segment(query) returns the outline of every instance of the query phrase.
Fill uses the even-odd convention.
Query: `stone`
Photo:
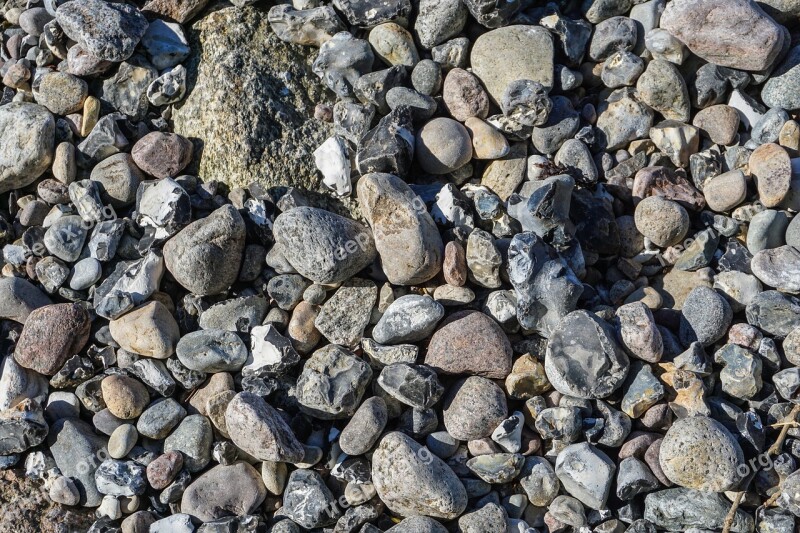
[[[146,472],[148,481],[153,488],[157,490],[163,489],[170,485],[178,474],[183,465],[183,455],[177,451],[172,451],[162,454],[156,458],[147,465]]]
[[[768,69],[774,62],[781,50],[784,38],[782,28],[769,17],[754,3],[747,0],[704,0],[700,2],[693,2],[689,0],[681,0],[668,4],[661,17],[661,26],[685,44],[696,55],[709,62],[720,66],[749,71],[759,71]]]
[[[735,489],[741,479],[736,470],[744,461],[743,453],[738,443],[723,425],[713,419],[703,416],[695,416],[675,421],[668,431],[661,445],[659,459],[661,469],[670,481],[684,487],[699,490],[718,492]]]
[[[409,437],[399,432],[390,432],[383,437],[373,455],[372,470],[372,478],[379,497],[393,512],[403,515],[422,515],[449,520],[461,515],[467,505],[467,494],[463,484],[446,463],[434,455],[421,454],[423,447]]]
[[[638,79],[636,86],[637,92],[641,101],[663,115],[666,119],[684,122],[688,122],[690,118],[690,110],[691,106],[687,86],[676,66],[667,61],[659,59],[653,59],[647,66],[644,72]]]
[[[419,61],[419,54],[414,43],[412,35],[403,27],[393,22],[387,22],[378,25],[369,32],[368,40],[377,56],[385,63],[390,66],[397,65],[402,65],[411,68]]]
[[[338,136],[332,136],[313,152],[315,164],[323,175],[323,182],[327,187],[336,192],[340,196],[348,196],[351,192],[351,184],[350,180],[351,168],[348,149],[344,139]]]
[[[614,150],[627,147],[631,140],[647,138],[653,122],[653,110],[635,98],[635,92],[627,87],[613,92],[605,99],[601,101],[597,109],[598,145],[606,150]]]
[[[36,95],[36,101],[56,115],[66,115],[80,111],[88,94],[88,83],[74,75],[62,72],[51,72],[41,77]]]
[[[270,26],[280,39],[287,42],[307,46],[320,46],[329,40],[337,33],[346,29],[344,25],[332,7],[328,6],[309,7],[308,9],[296,9],[288,4],[271,6],[268,16]]]
[[[131,151],[132,159],[141,170],[157,178],[174,178],[190,163],[192,156],[192,146],[189,140],[177,134],[158,132],[150,132],[135,143]]]
[[[524,457],[518,454],[502,453],[491,453],[479,455],[468,460],[466,465],[469,470],[479,478],[487,483],[500,484],[509,482],[517,476],[521,470],[524,462]]]
[[[616,312],[619,336],[622,345],[628,353],[637,358],[652,363],[659,362],[664,350],[664,343],[650,309],[642,302],[628,303],[619,307]]]
[[[319,283],[337,283],[349,278],[370,264],[376,255],[375,243],[369,230],[357,222],[321,209],[306,207],[299,207],[279,215],[275,220],[273,228],[276,244],[282,247],[287,259],[296,270],[305,277]]]
[[[628,51],[621,51],[615,53],[604,61],[601,76],[604,85],[612,89],[628,86],[633,86],[645,70],[645,65],[643,60],[633,53]]]
[[[382,398],[375,396],[364,401],[344,428],[339,437],[339,445],[343,452],[351,456],[362,455],[371,449],[380,436],[388,421],[388,414],[385,402]]]
[[[275,461],[297,463],[303,459],[304,453],[301,443],[297,441],[293,431],[285,421],[280,413],[258,396],[252,393],[244,391],[237,394],[228,405],[225,416],[226,426],[233,442],[245,452],[262,461]]]
[[[95,479],[99,493],[117,497],[126,496],[142,495],[145,491],[147,487],[145,476],[145,467],[141,466],[131,461],[126,462],[112,459],[107,459],[100,463],[95,473]]]
[[[398,344],[419,341],[426,338],[433,333],[437,323],[441,320],[445,312],[444,307],[430,297],[410,294],[402,296],[391,303],[373,329],[372,335],[375,341],[381,344]]]
[[[186,410],[172,398],[167,398],[162,400],[154,402],[140,415],[136,425],[136,429],[140,435],[153,439],[164,439],[169,433],[187,414]]]
[[[0,192],[4,193],[14,189],[22,188],[32,183],[46,171],[53,160],[55,144],[55,118],[45,107],[31,103],[13,102],[0,107],[0,157]]]
[[[612,460],[604,453],[587,442],[569,445],[559,453],[556,460],[555,469],[556,475],[566,491],[591,509],[603,509],[608,497],[616,468]]]
[[[784,295],[777,291],[769,290],[759,293],[746,308],[746,315],[748,323],[761,329],[768,334],[780,337],[784,337],[800,324],[800,300],[791,296]]]
[[[175,429],[164,439],[163,452],[180,451],[184,457],[184,466],[191,473],[199,472],[209,464],[211,458],[213,431],[209,421],[204,415],[189,415],[183,419]]]
[[[443,422],[448,433],[457,439],[466,441],[478,439],[490,436],[494,430],[508,415],[508,411],[504,392],[493,382],[483,377],[473,376],[459,381],[449,389],[444,398],[443,409]]]
[[[710,138],[712,142],[722,145],[730,145],[735,141],[740,122],[739,113],[733,108],[724,104],[719,104],[700,110],[693,119],[692,124],[700,129],[703,134]]]
[[[486,92],[475,75],[463,69],[454,68],[445,77],[442,92],[445,107],[452,117],[458,121],[462,122],[471,117],[486,118],[489,110],[489,99]]]
[[[672,120],[666,120],[653,127],[650,131],[650,137],[653,142],[660,151],[668,156],[671,162],[678,167],[686,167],[689,162],[690,155],[698,151],[700,138],[699,131],[696,127],[680,122]]]
[[[62,505],[73,506],[77,505],[80,500],[80,494],[76,485],[69,477],[61,476],[54,480],[49,489],[48,494],[51,500]]]
[[[800,250],[792,246],[787,245],[771,249],[766,249],[756,253],[751,262],[752,273],[766,285],[773,287],[782,292],[794,294],[800,293]]]
[[[396,363],[386,366],[382,369],[377,382],[383,390],[395,399],[406,405],[422,410],[431,408],[441,397],[444,391],[434,371],[425,365],[416,365],[404,363]]]
[[[110,332],[113,339],[124,349],[143,356],[159,359],[165,359],[174,353],[180,334],[178,325],[168,309],[158,301],[153,301],[136,308],[109,323]]]
[[[357,186],[358,200],[372,230],[377,251],[381,258],[381,266],[389,281],[394,284],[409,285],[421,283],[430,279],[440,271],[444,248],[437,229],[423,202],[400,178],[387,174],[367,174],[360,179]]]
[[[55,304],[40,307],[29,314],[14,351],[14,358],[20,366],[34,370],[42,374],[50,376],[56,373],[70,357],[81,350],[89,339],[90,320],[87,311],[79,304]]]
[[[322,45],[312,68],[314,72],[330,90],[342,97],[353,96],[353,86],[359,77],[369,72],[373,61],[372,49],[367,41],[353,37],[349,32],[343,31],[336,34]]]
[[[747,184],[744,175],[741,170],[733,170],[712,178],[704,184],[703,191],[708,207],[717,212],[729,212],[745,200],[747,193]]]
[[[473,155],[474,159],[483,159],[492,160],[501,158],[505,156],[509,153],[509,145],[507,139],[503,136],[501,132],[486,122],[476,117],[471,117],[466,120],[464,124],[472,139]]]
[[[192,370],[211,373],[221,372],[238,371],[242,369],[248,356],[248,350],[244,343],[235,333],[222,330],[205,329],[186,334],[178,342],[175,348],[175,352],[178,358],[184,366]]]
[[[370,281],[355,278],[344,283],[328,301],[322,307],[314,323],[318,331],[333,343],[349,347],[355,347],[361,340],[365,328],[369,320],[371,311],[377,298],[378,291],[374,284]]]
[[[492,30],[480,36],[474,41],[470,55],[470,61],[474,74],[481,80],[493,103],[499,104],[508,85],[513,81],[523,79],[541,83],[545,88],[550,89],[554,84],[554,46],[552,37],[546,29],[534,26],[516,25]]]
[[[123,424],[115,429],[109,437],[108,446],[109,455],[114,459],[120,459],[126,456],[133,448],[138,440],[139,434],[133,424]]]
[[[786,56],[765,82],[761,92],[761,97],[765,104],[772,108],[778,108],[788,110],[794,110],[800,108],[800,102],[793,93],[796,89],[799,79],[800,69],[797,68],[800,63],[800,47],[796,47],[791,48]]]
[[[331,525],[339,518],[340,510],[333,495],[324,482],[320,474],[313,470],[299,469],[293,471],[290,475],[286,487],[282,513],[300,526],[309,529]]]
[[[481,376],[492,379],[505,379],[511,371],[512,363],[512,351],[506,335],[498,324],[484,313],[465,311],[451,315],[445,325],[434,333],[428,345],[425,364],[444,374],[464,374]]]
[[[468,273],[468,279],[477,285],[488,288],[498,288],[501,284],[499,272],[502,262],[502,258],[492,235],[486,231],[476,228],[471,232],[467,241],[466,252],[466,258]]]
[[[129,58],[145,33],[148,26],[147,20],[136,7],[125,4],[111,4],[98,0],[79,0],[71,4],[60,4],[54,17],[67,36],[96,58],[119,63]]]
[[[309,415],[323,419],[335,419],[353,416],[360,402],[361,398],[372,376],[372,372],[368,364],[345,349],[335,345],[329,345],[315,352],[305,363],[297,384],[296,394],[300,409]]]
[[[616,52],[632,50],[638,39],[638,32],[636,24],[632,19],[622,16],[614,16],[600,22],[596,25],[590,42],[588,52],[591,59],[600,62],[604,61]]]
[[[40,290],[34,285],[25,279],[17,277],[4,277],[0,279],[0,317],[24,324],[31,313],[37,309],[51,304],[50,299]]]
[[[500,531],[507,527],[507,514],[503,507],[493,503],[490,503],[478,510],[462,515],[458,520],[459,529],[465,533],[478,533],[484,531]]]
[[[72,479],[76,486],[80,495],[78,504],[88,507],[97,507],[102,499],[102,495],[98,492],[94,474],[100,462],[97,458],[102,454],[107,454],[105,439],[96,435],[89,424],[75,418],[65,418],[55,422],[50,432],[48,442],[50,452],[62,474]]]
[[[193,481],[184,492],[181,498],[181,511],[198,520],[206,522],[228,516],[232,514],[238,516],[250,514],[258,508],[266,497],[267,492],[259,472],[246,462],[237,462],[229,466],[217,465]],[[230,490],[233,486],[237,490]]]
[[[461,1],[447,0],[443,1],[433,0],[421,0],[417,7],[417,15],[415,19],[413,28],[420,45],[427,50],[441,44],[460,33],[466,24],[469,12],[465,4]]]
[[[154,19],[149,24],[147,29],[141,39],[141,43],[154,67],[160,71],[174,67],[181,63],[190,53],[188,43],[180,25],[176,23],[166,22],[160,19]]]
[[[107,407],[111,413],[118,418],[125,420],[133,419],[138,417],[142,413],[149,402],[149,395],[144,385],[136,379],[122,375],[111,375],[104,378],[101,383],[102,394]]]
[[[103,82],[102,90],[99,95],[104,103],[134,119],[140,119],[146,116],[148,109],[148,101],[146,93],[149,86],[158,76],[158,71],[141,57],[137,56],[121,64],[115,75]],[[166,172],[173,169],[169,166],[161,167],[161,163],[167,163],[165,159],[151,162],[147,159],[157,160],[161,146],[155,147],[151,145],[164,143],[166,148],[174,150],[176,146],[182,149],[182,154],[184,158],[191,155],[192,145],[187,141],[175,144],[176,136],[154,132],[145,136],[147,140],[137,148],[141,151],[143,146],[150,145],[150,152],[144,156],[138,154],[137,163],[146,164],[147,171],[157,173],[161,177]],[[154,144],[153,139],[159,141]],[[174,172],[168,175],[175,176]]]
[[[286,43],[270,28],[267,9],[245,9],[229,6],[211,12],[194,23],[192,32],[187,33],[191,53],[184,63],[187,80],[192,80],[193,89],[173,111],[174,132],[188,139],[198,139],[194,149],[199,152],[202,138],[202,157],[195,157],[188,171],[205,182],[218,181],[234,187],[245,187],[254,181],[264,186],[291,185],[313,192],[325,190],[310,154],[333,133],[331,124],[311,118],[305,111],[324,99],[325,87],[310,68],[317,51]],[[173,0],[150,0],[144,10],[182,24],[195,17],[207,2],[203,0],[180,2]],[[240,127],[230,128],[231,123],[238,123]],[[254,49],[253,42],[264,44]],[[276,84],[269,80],[282,80]]]
[[[700,530],[713,530],[722,528],[731,504],[723,495],[705,491],[700,491],[683,488],[673,488],[650,493],[645,498],[644,514],[645,518],[657,527],[673,531],[689,531],[691,527]],[[754,531],[753,518],[742,509],[738,509],[735,513],[731,529],[732,532],[744,533]]]
[[[545,368],[548,379],[555,389],[564,394],[581,398],[594,399],[606,397],[621,386],[627,375],[629,366],[628,358],[617,343],[614,332],[595,315],[585,311],[579,310],[566,315],[548,341],[545,359]]]
[[[778,206],[788,194],[791,183],[792,174],[790,161],[785,149],[775,143],[768,143],[760,146],[754,150],[750,156],[748,163],[749,170],[755,181],[761,203],[768,208]]]
[[[637,206],[634,212],[636,227],[639,231],[657,246],[666,247],[677,244],[685,237],[689,227],[689,217],[687,212],[680,204],[663,198],[659,196],[651,196],[642,200]]]
[[[199,295],[208,295],[217,294],[225,290],[236,281],[238,274],[245,243],[245,226],[241,215],[231,206],[223,206],[205,218],[194,222],[179,232],[164,245],[164,259],[166,267],[179,283],[192,292]]]
[[[729,305],[725,299],[710,287],[699,286],[692,289],[682,306],[679,334],[681,342],[687,346],[692,342],[698,341],[705,346],[710,346],[725,335],[731,323],[733,314]]]
[[[161,75],[151,82],[147,89],[146,96],[151,105],[156,106],[163,106],[180,102],[186,96],[187,88],[187,69],[182,65],[178,65],[164,71]]]
[[[445,174],[456,170],[467,164],[472,157],[472,143],[466,128],[455,120],[439,117],[428,122],[420,129],[416,138],[416,156],[417,160],[425,171],[434,174]]]

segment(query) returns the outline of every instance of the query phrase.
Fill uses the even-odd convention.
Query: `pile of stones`
[[[0,30],[0,192],[7,201],[0,215],[0,467],[36,479],[53,503],[92,510],[91,532],[529,533],[794,532],[800,509],[800,128],[800,47],[791,45],[800,22],[800,3],[784,0],[598,0],[543,2],[524,0],[300,0],[275,6],[241,0],[214,9],[265,10],[272,32],[288,43],[318,48],[311,70],[330,92],[314,111],[315,120],[332,124],[334,134],[309,153],[332,202],[356,206],[348,216],[320,206],[309,192],[295,187],[231,186],[185,174],[202,154],[191,140],[172,132],[171,114],[192,87],[184,63],[191,52],[186,25],[207,13],[205,0],[150,0],[142,6],[103,0],[6,0]]]

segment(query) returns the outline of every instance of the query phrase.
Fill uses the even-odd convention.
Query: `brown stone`
[[[149,0],[141,10],[148,18],[165,18],[169,20],[183,24],[194,18],[208,4],[208,0]]]
[[[208,415],[207,410],[208,400],[214,396],[222,392],[234,390],[234,381],[232,375],[226,372],[220,372],[212,375],[203,386],[197,389],[189,401],[189,405],[187,411],[190,415],[195,414]]]
[[[753,151],[748,161],[749,171],[755,181],[761,203],[768,208],[778,206],[786,197],[790,190],[792,174],[789,155],[783,147],[773,143],[769,143],[760,146]]]
[[[84,307],[78,304],[67,303],[44,306],[34,310],[28,316],[14,352],[14,357],[20,365],[48,376],[56,373],[68,359],[79,352],[90,338],[90,318]]]
[[[206,414],[214,426],[224,438],[229,438],[225,421],[225,412],[229,403],[235,395],[235,391],[231,390],[226,390],[209,397],[206,402]]]
[[[651,444],[662,437],[659,433],[634,431],[628,437],[621,447],[618,454],[620,460],[630,457],[634,457],[638,459],[643,460],[646,452]]]
[[[548,380],[542,363],[530,354],[526,354],[515,361],[511,372],[506,378],[505,383],[508,395],[516,399],[526,400],[545,393],[553,388]]]
[[[113,415],[121,419],[128,420],[136,418],[142,413],[149,403],[149,395],[146,388],[141,382],[134,378],[128,376],[115,374],[108,376],[102,380],[101,385],[102,395],[108,409]]]
[[[489,108],[489,102],[488,95],[475,75],[461,68],[454,68],[446,76],[443,86],[443,98],[446,109],[454,119],[462,122],[471,117],[487,118]]]
[[[634,181],[632,192],[634,204],[638,204],[642,200],[650,196],[659,196],[680,203],[684,208],[695,211],[701,210],[705,204],[705,200],[702,194],[691,184],[687,178],[665,167],[646,167],[637,172]]]
[[[507,337],[500,326],[490,317],[478,311],[462,311],[452,315],[446,324],[434,333],[429,344],[425,362],[439,373],[448,374],[464,374],[481,376],[493,379],[504,379],[512,370],[512,349]]]
[[[712,142],[722,145],[729,145],[733,143],[736,137],[740,121],[740,118],[737,110],[730,106],[722,104],[708,107],[699,111],[692,122],[693,125],[699,128],[704,135],[711,139]]]
[[[320,312],[320,306],[311,304],[305,301],[301,301],[293,310],[291,318],[287,327],[287,336],[298,353],[305,354],[311,352],[321,339],[322,335],[316,327],[315,322]]]
[[[109,327],[112,338],[124,349],[143,356],[164,359],[173,354],[180,336],[180,332],[176,321],[164,305],[156,301],[151,301],[110,322]]]
[[[159,490],[166,488],[174,479],[179,472],[183,465],[183,456],[181,452],[174,450],[165,453],[158,457],[147,465],[146,472],[148,481],[154,489]]]
[[[176,177],[191,161],[193,153],[193,145],[189,140],[177,134],[158,132],[151,132],[140,139],[133,147],[131,153],[133,160],[138,168],[150,175],[159,178]]]
[[[459,287],[463,286],[466,282],[467,278],[467,267],[464,247],[458,241],[451,241],[446,244],[445,249],[443,267],[444,278],[448,284]]]

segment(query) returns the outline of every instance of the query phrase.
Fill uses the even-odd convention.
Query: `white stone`
[[[25,368],[16,363],[12,356],[6,356],[0,365],[0,412],[13,407],[23,400],[47,395],[48,389],[48,383],[46,379],[36,372]]]
[[[245,365],[242,369],[243,375],[256,374],[263,368],[281,364],[281,362],[286,360],[287,355],[298,361],[299,358],[291,344],[291,341],[282,335],[271,325],[253,327],[251,334],[251,350]]]
[[[765,114],[761,113],[756,106],[758,105],[752,98],[744,94],[738,88],[732,92],[728,102],[728,105],[736,109],[739,113],[741,122],[747,130],[757,123]]]
[[[191,521],[191,517],[187,514],[174,514],[163,519],[157,521],[151,524],[149,529],[149,533],[192,533],[196,530]]]
[[[507,452],[512,453],[517,453],[521,448],[521,435],[524,422],[524,416],[520,411],[515,411],[512,416],[503,421],[492,433],[491,439]]]
[[[178,102],[182,100],[186,94],[187,72],[183,65],[178,65],[173,68],[166,70],[148,86],[147,93],[148,99],[153,106],[162,106]]]
[[[446,225],[450,224],[457,227],[461,227],[474,228],[474,222],[473,217],[468,206],[459,205],[456,201],[456,187],[452,184],[446,184],[436,196],[436,200],[431,210],[431,215],[436,223],[442,225]]]
[[[330,189],[335,192],[338,196],[345,197],[351,195],[352,189],[350,178],[351,168],[348,149],[344,138],[337,136],[331,136],[313,152],[315,164],[323,175],[323,183]]]
[[[678,65],[682,65],[689,55],[688,50],[685,45],[666,30],[659,28],[648,31],[645,37],[645,45],[655,59],[661,59]]]
[[[96,515],[100,518],[106,517],[112,520],[117,520],[122,517],[121,507],[117,497],[111,495],[107,495],[103,497],[101,504],[96,511]]]

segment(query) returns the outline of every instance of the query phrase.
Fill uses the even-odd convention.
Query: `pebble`
[[[236,281],[238,274],[245,243],[245,224],[240,214],[232,206],[225,206],[215,211],[205,219],[194,222],[179,232],[164,245],[164,260],[167,269],[183,287],[199,295],[210,295],[217,294],[225,290]]]
[[[184,466],[191,474],[203,470],[209,463],[211,459],[213,432],[209,419],[202,415],[189,415],[182,419],[176,428],[164,440],[163,450],[165,453],[173,451],[181,452],[184,458]]]
[[[724,104],[720,104],[705,108],[698,112],[691,123],[695,126],[714,143],[722,145],[729,145],[734,143],[739,128],[740,120],[738,112],[733,108]]]
[[[667,61],[659,59],[653,59],[639,78],[636,85],[637,93],[640,100],[661,114],[668,120],[674,120],[682,122],[688,122],[690,117],[690,104],[687,86],[676,66]]]
[[[754,150],[750,156],[748,163],[749,170],[755,182],[759,194],[759,198],[763,205],[768,208],[778,206],[784,199],[788,193],[791,182],[791,164],[786,150],[774,143],[768,143],[760,146]]]
[[[373,455],[372,479],[379,497],[394,512],[403,515],[422,515],[449,520],[461,515],[467,505],[467,494],[463,484],[447,464],[434,455],[427,455],[427,460],[423,459],[420,451],[425,449],[410,437],[398,432],[390,432],[383,437]]]
[[[664,473],[673,483],[692,489],[717,492],[732,490],[738,485],[740,478],[737,469],[745,460],[740,446],[728,430],[716,420],[701,415],[676,421],[667,432],[660,448],[659,462]]]
[[[448,323],[434,333],[430,341],[424,363],[442,374],[463,374],[483,376],[492,379],[505,379],[511,371],[512,363],[512,350],[506,335],[495,321],[483,313],[466,311],[451,315]]]
[[[689,229],[690,220],[687,211],[679,204],[659,196],[651,196],[642,200],[637,206],[634,214],[636,227],[638,231],[657,246],[666,247],[674,245],[682,241]]]
[[[382,398],[375,396],[364,401],[344,428],[339,438],[339,445],[343,452],[351,456],[361,455],[369,451],[378,439],[386,426],[388,419],[386,404]]]
[[[732,320],[732,311],[726,300],[713,289],[702,286],[698,286],[691,290],[682,306],[680,321],[679,336],[684,345],[688,345],[692,342],[698,341],[705,346],[710,346],[725,335]]]
[[[585,505],[591,509],[603,509],[609,495],[616,467],[607,455],[589,443],[580,443],[567,446],[558,454],[555,465],[556,475],[566,491]]]
[[[472,143],[467,130],[464,126],[454,120],[443,117],[438,117],[424,124],[416,136],[416,153],[419,163],[425,171],[434,174],[445,174],[457,170],[465,165],[472,157]]]
[[[14,351],[14,358],[19,365],[48,376],[55,374],[71,356],[80,351],[89,339],[90,319],[86,310],[80,304],[54,304],[40,307],[32,311],[28,316]]]
[[[296,463],[302,460],[304,453],[301,443],[296,438],[292,430],[277,411],[258,396],[252,393],[244,391],[235,396],[228,405],[225,416],[227,430],[233,442],[244,451],[257,459],[265,461],[276,461]]]
[[[78,0],[73,3],[66,3],[59,5],[55,15],[55,19],[66,35],[97,59],[118,62],[128,59],[147,30],[148,22],[135,6],[124,4],[110,4],[97,0]]]
[[[210,373],[234,371],[241,370],[247,360],[248,354],[247,348],[240,338],[234,333],[222,330],[207,329],[190,333],[182,337],[175,347],[175,353],[183,365],[192,370]]]
[[[0,107],[0,170],[0,191],[5,192],[26,186],[32,183],[46,171],[52,162],[55,148],[55,119],[46,107],[31,103],[13,102]]]
[[[228,466],[220,464],[207,471],[192,482],[184,492],[181,498],[181,511],[198,520],[207,522],[228,516],[232,513],[237,516],[251,514],[266,498],[267,492],[259,472],[252,466],[245,462],[238,462]],[[237,490],[230,490],[233,486]]]
[[[552,88],[554,84],[554,40],[546,29],[534,26],[513,25],[492,30],[478,37],[473,44],[470,54],[470,62],[474,73],[482,82],[492,101],[496,104],[500,102],[506,89],[511,82],[522,79],[541,83],[545,88]]]
[[[796,294],[800,293],[800,255],[800,250],[792,246],[787,245],[771,249],[762,250],[756,253],[751,262],[751,267],[754,275],[766,285],[787,293]]]
[[[548,340],[545,361],[545,368],[548,379],[555,389],[564,394],[581,398],[594,399],[607,397],[621,386],[628,373],[629,361],[622,349],[617,343],[615,333],[595,315],[586,311],[580,310],[567,314]]]
[[[165,359],[174,353],[180,337],[178,325],[169,310],[161,303],[157,301],[152,301],[144,305],[136,308],[109,323],[110,335],[125,350],[144,356],[159,359]]]
[[[74,75],[62,72],[53,72],[45,75],[41,78],[35,100],[56,115],[66,115],[80,111],[88,94],[88,86],[86,82]]]
[[[381,344],[398,344],[418,341],[428,337],[433,331],[444,315],[445,311],[443,306],[428,296],[406,295],[398,298],[390,304],[374,328],[372,334],[375,341]]]
[[[411,68],[419,61],[419,54],[414,43],[412,35],[403,27],[393,22],[386,22],[377,26],[370,31],[368,40],[377,56],[385,63],[390,66],[401,65]]]
[[[505,396],[500,388],[491,380],[476,376],[472,376],[456,383],[444,397],[443,410],[443,422],[448,433],[458,440],[468,441],[490,436],[494,430],[508,415],[508,411]]]

